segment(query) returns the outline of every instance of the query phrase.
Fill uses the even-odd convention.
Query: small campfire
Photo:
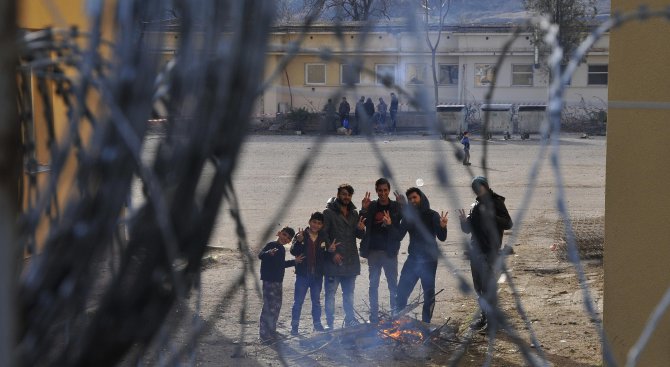
[[[400,318],[386,322],[380,324],[379,331],[382,338],[394,340],[398,342],[412,344],[419,344],[424,342],[430,335],[428,328],[422,323],[408,316],[402,316]]]

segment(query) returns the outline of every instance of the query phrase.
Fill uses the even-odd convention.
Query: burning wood
[[[399,318],[385,323],[380,324],[380,333],[383,339],[392,339],[399,342],[413,344],[419,344],[425,341],[430,335],[430,334],[426,327],[416,320],[407,316],[403,316]]]

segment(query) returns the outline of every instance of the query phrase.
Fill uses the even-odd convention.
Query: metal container
[[[438,128],[443,137],[449,134],[455,134],[459,135],[466,131],[467,131],[467,124],[465,120],[465,105],[436,105],[437,114]]]
[[[483,124],[488,113],[489,121],[487,130],[489,139],[493,134],[503,134],[508,135],[513,131],[512,122],[512,104],[483,104],[481,107],[482,114],[481,115]],[[482,130],[483,132],[483,125]]]
[[[539,134],[541,131],[542,124],[546,117],[546,105],[518,105],[518,125],[515,132],[521,135],[522,139],[529,138],[530,134]]]

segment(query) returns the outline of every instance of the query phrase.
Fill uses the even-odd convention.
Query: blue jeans
[[[325,276],[325,310],[327,323],[331,328],[334,323],[335,299],[335,295],[340,284],[342,285],[343,307],[345,314],[345,324],[356,321],[353,303],[354,303],[354,292],[356,275],[351,276]]]
[[[435,280],[437,265],[437,261],[418,261],[409,257],[406,261],[402,269],[398,286],[398,290],[396,307],[400,310],[406,307],[408,299],[418,280],[420,279],[424,294],[423,297],[424,300],[422,312],[422,321],[428,323],[431,321],[435,300]]]
[[[390,307],[393,312],[395,309],[395,302],[397,291],[398,265],[397,256],[389,257],[386,251],[374,250],[370,250],[368,257],[369,279],[370,321],[374,322],[378,321],[378,312],[379,308],[378,297],[378,291],[382,268],[386,278],[389,291]]]
[[[309,288],[312,307],[311,313],[314,326],[315,325],[321,325],[321,310],[320,297],[323,281],[323,275],[309,275],[305,276],[296,274],[294,298],[294,302],[292,308],[292,319],[291,324],[292,328],[298,328],[300,320],[301,311],[308,290]]]

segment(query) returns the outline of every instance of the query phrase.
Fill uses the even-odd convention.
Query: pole
[[[14,0],[0,0],[0,47],[3,51],[0,56],[0,237],[0,366],[15,366],[13,353],[15,336],[15,304],[16,294],[15,290],[16,245],[16,223],[19,207],[18,190],[22,164],[20,150],[20,132],[16,104],[16,62],[17,58],[16,35],[16,4]]]

